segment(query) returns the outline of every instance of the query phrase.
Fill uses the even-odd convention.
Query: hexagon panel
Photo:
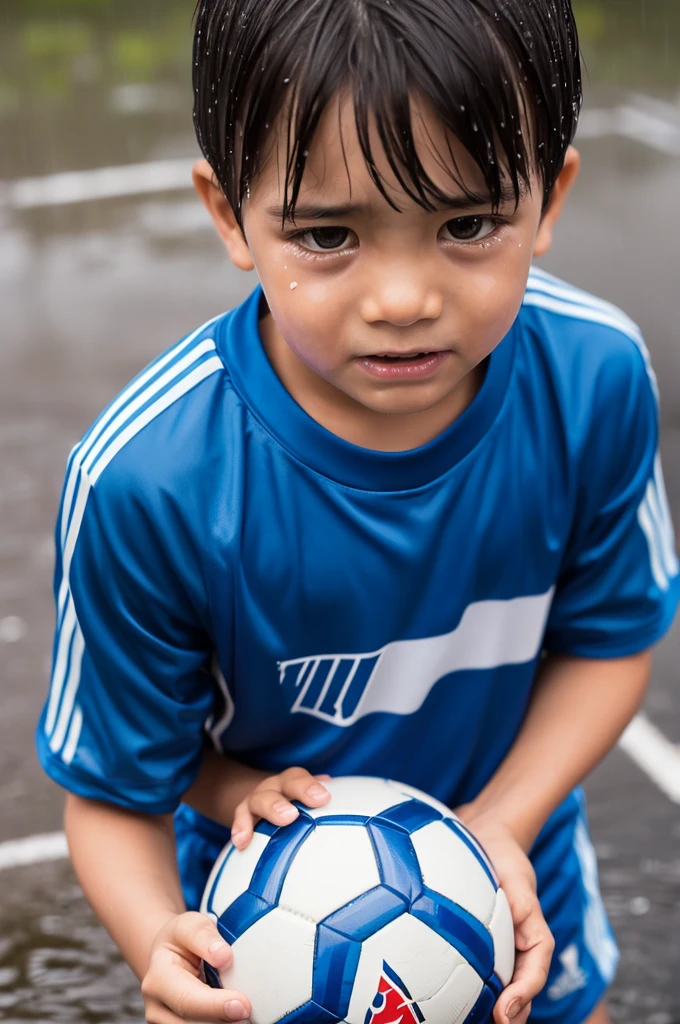
[[[493,914],[488,926],[494,940],[494,968],[495,972],[505,986],[509,984],[514,971],[515,953],[514,926],[506,895],[501,888],[496,892],[496,900]]]
[[[463,1024],[483,990],[483,982],[469,964],[463,963],[456,967],[447,981],[430,999],[421,1001],[419,1006],[428,1024]]]
[[[413,1001],[418,1002],[430,999],[445,985],[455,969],[466,962],[459,952],[426,925],[405,913],[363,942],[350,1005],[345,1019],[350,1024],[364,1024],[367,1011],[376,996],[384,963],[400,978]]]
[[[311,996],[315,935],[314,924],[280,908],[275,908],[246,931],[233,945],[234,958],[232,968],[221,973],[222,985],[248,994],[252,1004],[251,1023],[258,1024],[276,1020],[307,1002]]]
[[[444,816],[455,818],[456,817],[453,813],[444,803],[412,786],[401,783],[395,782],[392,783],[405,800],[408,797],[422,801],[432,807]]]
[[[318,922],[369,890],[380,884],[380,876],[368,831],[363,826],[319,825],[299,849],[287,873],[279,900],[279,905]]]
[[[346,776],[331,780],[324,784],[331,794],[331,801],[319,809],[304,808],[311,817],[317,818],[327,815],[346,814],[371,816],[400,802],[400,793],[393,783],[384,779]]]
[[[413,834],[411,840],[416,851],[425,885],[462,907],[484,924],[490,921],[495,905],[495,890],[486,872],[477,859],[460,838],[442,822],[433,822]]]
[[[245,850],[241,852],[232,846],[228,847],[226,864],[220,856],[206,887],[202,910],[220,916],[241,894],[247,890],[258,862],[269,841],[269,837],[256,832],[251,842]],[[219,875],[216,887],[211,883]]]

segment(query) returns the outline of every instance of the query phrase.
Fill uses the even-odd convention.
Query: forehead
[[[340,93],[333,98],[324,111],[306,155],[306,162],[299,198],[318,199],[322,195],[327,202],[361,201],[388,205],[377,189],[362,149],[356,125],[353,96]],[[483,196],[487,190],[482,172],[470,154],[453,133],[449,131],[426,100],[413,97],[411,101],[411,125],[416,152],[428,177],[445,194],[466,191]],[[285,189],[288,119],[282,115],[275,129],[276,146],[253,190],[266,199],[282,196]],[[406,194],[398,176],[404,169],[391,166],[380,140],[380,132],[375,117],[371,116],[368,123],[369,142],[375,168],[390,198],[401,208],[413,203]],[[398,130],[398,126],[391,125],[389,130]]]

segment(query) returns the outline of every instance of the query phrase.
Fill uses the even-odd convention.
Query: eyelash
[[[310,234],[314,229],[307,228],[296,231],[287,236],[287,241],[294,250],[296,255],[311,261],[326,260],[333,258],[343,257],[354,253],[359,246],[355,244],[344,249],[323,251],[309,249],[301,243],[301,239]],[[509,221],[497,215],[489,214],[479,218],[493,222],[494,228],[481,239],[468,241],[452,239],[443,239],[445,245],[468,248],[476,247],[481,248],[487,248],[495,242],[501,241],[505,230],[509,225]],[[450,218],[443,227],[452,220],[462,220],[467,218]]]

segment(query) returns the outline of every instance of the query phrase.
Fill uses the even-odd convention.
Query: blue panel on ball
[[[497,1000],[497,996],[487,984],[485,984],[474,1006],[465,1019],[464,1024],[491,1024],[494,1006]]]
[[[278,1024],[339,1024],[340,1018],[329,1012],[322,1007],[316,1004],[313,1000],[309,1000],[304,1004],[279,1019]]]
[[[362,942],[408,910],[408,904],[406,900],[391,890],[381,885],[369,890],[327,917],[319,926],[325,925],[352,940]]]
[[[494,992],[496,999],[500,996],[505,986],[497,974],[494,973],[488,978],[487,983],[490,989]]]
[[[423,881],[416,853],[409,835],[386,825],[378,819],[373,819],[367,826],[377,860],[382,883],[403,896],[409,905],[423,892]]]
[[[219,989],[223,987],[219,973],[217,970],[205,961],[203,961],[203,968],[206,982],[209,987]]]
[[[231,944],[250,927],[273,909],[273,905],[251,892],[247,891],[239,896],[218,919],[217,924],[218,929],[227,942]]]
[[[278,829],[271,837],[260,857],[253,874],[249,889],[268,903],[277,904],[289,868],[302,843],[315,830],[315,821],[302,810],[300,816],[289,825]]]
[[[281,826],[276,825],[264,819],[261,819],[254,828],[255,832],[269,836],[273,835],[278,831]]]
[[[381,812],[373,818],[378,823],[383,823],[392,828],[411,834],[428,824],[442,819],[442,814],[433,807],[416,799],[410,799]]]
[[[486,874],[494,888],[495,892],[498,888],[498,883],[486,858],[482,853],[468,831],[461,823],[449,818],[444,818],[443,822],[467,847],[471,851]]]
[[[315,818],[316,826],[337,825],[346,825],[365,826],[369,820],[369,816],[365,815],[335,814],[330,814]]]
[[[344,1018],[348,1010],[361,953],[361,942],[351,940],[322,923],[317,929],[312,987],[312,997],[314,1001],[337,1015],[339,1020]]]
[[[412,905],[411,914],[427,925],[459,951],[482,978],[486,979],[491,975],[494,965],[494,956],[493,941],[489,932],[476,918],[461,907],[432,890],[425,888],[423,895]]]

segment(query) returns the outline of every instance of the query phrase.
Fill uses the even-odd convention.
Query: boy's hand
[[[526,854],[507,826],[492,818],[477,818],[465,806],[455,812],[477,838],[489,855],[508,900],[514,922],[516,954],[514,976],[499,998],[494,1009],[494,1024],[526,1024],[531,1008],[531,1001],[543,988],[546,982],[554,948],[554,940],[545,920],[537,897],[535,872]]]
[[[182,1021],[219,1022],[244,1020],[250,1015],[251,1007],[247,997],[241,992],[210,988],[202,979],[202,960],[206,961],[219,971],[231,965],[232,949],[220,936],[213,922],[200,913],[182,913],[170,919],[160,931],[152,947],[148,969],[141,986],[144,999],[146,1020],[152,1024],[178,1024]]]
[[[316,808],[324,805],[330,798],[330,793],[321,783],[330,779],[328,775],[313,776],[303,768],[293,767],[279,774],[267,778],[257,785],[235,809],[231,831],[231,840],[238,849],[243,851],[251,841],[256,821],[262,818],[273,824],[281,826],[289,824],[299,815],[299,810],[289,801],[296,800],[305,805]]]

